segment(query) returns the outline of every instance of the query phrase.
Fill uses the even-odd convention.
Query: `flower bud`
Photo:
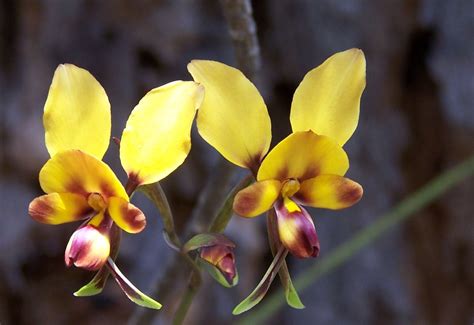
[[[235,259],[232,247],[224,245],[213,245],[215,246],[202,247],[200,250],[200,257],[209,263],[217,268],[223,275],[229,284],[233,284],[233,280],[236,275]]]
[[[301,258],[317,257],[319,253],[320,247],[318,238],[314,224],[310,215],[306,210],[289,199],[285,199],[285,202],[276,202],[275,207],[279,237],[283,245],[295,256]]]
[[[77,267],[83,268],[89,270],[98,270],[104,265],[110,253],[110,244],[108,236],[99,231],[97,228],[92,225],[87,225],[80,228],[74,232],[69,241],[65,253],[65,264],[69,267],[73,264]]]

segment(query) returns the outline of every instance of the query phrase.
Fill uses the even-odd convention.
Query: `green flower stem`
[[[190,280],[188,281],[188,285],[186,290],[178,307],[175,312],[172,324],[174,325],[178,325],[182,324],[185,318],[195,296],[199,290],[201,284],[200,275],[199,271],[193,271],[190,276]],[[199,277],[199,283],[196,282],[196,277]],[[196,262],[196,259],[193,261]]]
[[[239,191],[253,182],[253,177],[250,173],[240,181],[232,190],[227,197],[221,208],[214,219],[209,228],[209,232],[223,232],[232,216],[232,206],[235,196]],[[201,281],[197,282],[195,278],[196,276],[200,276],[200,271],[199,269],[192,272],[188,284],[186,291],[174,315],[173,324],[176,325],[182,324],[189,308],[191,306],[192,302],[200,287]],[[193,261],[194,265],[199,260],[197,256]]]
[[[232,190],[228,195],[216,216],[209,227],[209,232],[214,233],[220,233],[224,231],[232,216],[233,208],[233,202],[236,195],[240,190],[246,187],[251,184],[254,180],[253,174],[249,174],[241,180]]]
[[[393,227],[412,216],[418,211],[432,202],[448,190],[474,174],[474,155],[461,163],[438,176],[434,179],[398,204],[388,212],[380,217],[374,222],[358,232],[349,240],[340,245],[328,256],[319,260],[298,276],[294,282],[296,288],[300,291],[308,288],[321,277],[344,263],[357,253],[363,248],[367,246]],[[253,324],[262,323],[269,317],[285,304],[282,292],[278,290],[264,301],[257,310],[245,317],[241,318],[239,324]]]
[[[176,232],[174,222],[174,218],[168,201],[166,195],[159,182],[155,182],[157,183],[146,185],[140,186],[139,188],[154,204],[158,209],[160,213],[163,223],[167,238],[173,246],[177,248],[181,251],[182,244],[180,239]],[[192,269],[194,271],[199,271],[200,270],[198,266],[192,258],[187,254],[180,252],[180,254],[187,263]],[[194,276],[193,279],[194,285],[199,286],[201,280],[198,272],[198,276]]]
[[[140,186],[139,189],[152,201],[159,211],[162,219],[164,228],[167,235],[171,243],[175,246],[181,248],[181,242],[177,234],[175,229],[174,220],[169,203],[165,194],[159,182],[155,182],[157,183],[146,185]]]

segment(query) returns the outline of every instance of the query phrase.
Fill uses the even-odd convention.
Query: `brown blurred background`
[[[218,1],[146,1],[108,1],[0,0],[0,88],[1,136],[0,195],[2,215],[0,225],[0,324],[125,324],[135,308],[110,280],[102,296],[75,299],[71,294],[94,275],[82,270],[64,268],[63,251],[75,225],[51,226],[34,223],[26,213],[29,200],[41,193],[37,178],[39,170],[47,158],[42,125],[42,110],[55,67],[60,63],[73,63],[89,70],[101,83],[109,95],[113,116],[113,135],[120,136],[128,115],[140,98],[150,89],[176,79],[190,79],[185,64],[193,58],[215,59],[235,66],[233,48]],[[323,258],[334,247],[440,172],[474,152],[474,2],[470,0],[296,1],[255,0],[253,4],[262,57],[259,88],[266,101],[272,120],[274,144],[290,132],[289,117],[292,94],[305,73],[335,52],[354,47],[362,48],[367,58],[367,87],[362,100],[359,128],[345,148],[352,162],[348,176],[364,185],[365,196],[356,207],[341,212],[311,211],[319,232]],[[347,264],[321,279],[302,295],[306,308],[299,312],[286,307],[268,323],[289,324],[471,324],[474,320],[474,186],[471,178],[351,259]],[[187,318],[187,324],[227,324],[239,319],[230,315],[232,308],[252,290],[271,261],[266,240],[264,220],[245,220],[234,217],[226,233],[237,243],[238,266],[241,279],[239,286],[233,289],[222,288],[208,277]],[[148,226],[142,234],[124,238],[118,263],[126,275],[145,292],[163,273],[174,254],[163,242],[159,217],[145,198],[138,193],[133,201],[147,212]],[[163,182],[181,230],[219,156],[193,132],[193,150],[185,165]],[[166,302],[157,323],[166,325],[181,291],[179,285],[173,298]],[[118,161],[118,149],[112,144],[105,159],[120,176],[125,176]],[[313,262],[289,257],[290,268],[294,275]],[[166,281],[185,281],[178,277]]]

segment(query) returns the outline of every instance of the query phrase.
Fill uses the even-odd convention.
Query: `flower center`
[[[87,197],[88,205],[91,207],[96,211],[102,211],[107,207],[107,203],[101,194],[97,193],[92,193]]]
[[[289,198],[293,196],[294,194],[298,192],[300,188],[300,184],[298,180],[294,179],[289,179],[285,181],[282,187],[281,193],[284,198]]]

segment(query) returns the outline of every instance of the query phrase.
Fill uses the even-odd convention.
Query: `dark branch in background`
[[[235,52],[237,67],[251,80],[255,80],[255,79],[260,68],[261,59],[260,58],[260,50],[256,30],[256,25],[252,13],[252,6],[250,0],[222,0],[220,1],[223,12],[228,24],[229,31],[233,44]]]
[[[255,81],[260,67],[260,50],[256,30],[256,25],[252,15],[251,0],[221,0],[220,3],[227,22],[235,53],[237,67],[251,80]],[[201,193],[190,219],[189,224],[182,237],[186,239],[190,237],[194,231],[202,231],[206,229],[223,203],[237,169],[221,157],[213,169],[214,173],[210,175],[204,189]],[[166,304],[170,302],[170,298],[176,290],[177,275],[181,275],[182,269],[182,259],[177,255],[167,267],[161,280],[153,284],[150,292],[153,297],[157,297]],[[152,310],[144,308],[137,308],[129,321],[129,325],[142,324],[150,324],[158,313]],[[192,290],[191,299],[185,299],[179,307],[180,313],[186,313],[198,288],[191,283],[191,287],[188,285],[185,297],[189,297],[187,291]]]

